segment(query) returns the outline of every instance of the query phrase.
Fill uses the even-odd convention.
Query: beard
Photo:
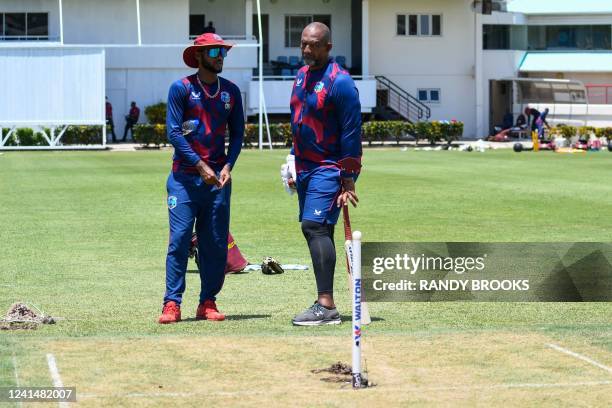
[[[211,64],[206,61],[207,60],[202,59],[201,62],[201,64],[202,68],[203,68],[217,74],[222,72],[222,67],[220,68],[218,68]]]
[[[310,66],[314,66],[318,65],[318,61],[315,58],[311,57],[303,56],[303,60],[306,65]]]

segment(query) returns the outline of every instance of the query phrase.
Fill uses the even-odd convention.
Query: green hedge
[[[149,106],[145,108],[145,115],[149,123],[154,124],[166,124],[166,117],[167,107],[166,103],[160,102]]]
[[[102,126],[68,126],[61,140],[62,145],[79,145],[102,144]]]
[[[431,144],[444,140],[450,143],[454,140],[460,139],[463,133],[463,123],[456,121],[444,121],[418,122],[414,124],[402,121],[374,121],[363,123],[363,133],[364,139],[369,145],[376,140],[381,141],[394,140],[398,143],[403,135],[411,134],[417,139],[423,139],[428,140]]]
[[[362,123],[362,138],[370,145],[376,141],[381,142],[393,140],[399,144],[402,137],[409,134],[432,143],[438,142],[443,140],[449,142],[459,139],[463,132],[463,122],[445,122],[441,121],[421,122],[414,124],[402,121],[372,121]],[[139,124],[134,126],[134,140],[144,146],[154,145],[158,146],[167,144],[166,127],[161,124]],[[270,125],[270,135],[273,143],[282,143],[288,147],[292,145],[291,125],[287,123],[275,123]],[[257,145],[259,136],[259,124],[250,124],[245,125],[244,146],[249,147]],[[264,142],[267,143],[266,125],[264,123]]]
[[[80,145],[101,144],[102,140],[102,126],[68,126],[60,141],[61,145]],[[47,146],[48,143],[42,132],[36,132],[30,128],[18,128],[5,143],[6,146]],[[42,128],[48,137],[51,137],[51,130],[47,128]],[[3,138],[7,135],[10,129],[3,128],[2,133]],[[56,135],[61,130],[55,129]]]
[[[596,138],[605,137],[609,140],[612,139],[612,127],[601,128],[597,128],[590,126],[586,126],[578,127],[560,124],[551,128],[550,135],[555,135],[563,137],[568,140],[573,137],[577,136],[581,138],[590,136],[591,134],[595,134]]]
[[[273,143],[282,143],[288,147],[292,145],[292,136],[290,123],[284,123],[274,124],[270,124],[270,136]],[[249,147],[258,143],[259,135],[259,124],[246,124],[244,138],[244,146]],[[264,143],[267,143],[268,139],[266,126],[264,123],[263,128],[263,137]]]
[[[168,144],[165,124],[138,124],[133,126],[133,133],[134,141],[146,147],[146,146],[153,145],[157,147]]]

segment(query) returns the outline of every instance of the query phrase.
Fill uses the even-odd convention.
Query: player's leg
[[[126,119],[126,123],[125,124],[123,136],[121,140],[121,142],[125,142],[126,140],[127,135],[129,127],[130,120],[128,119]]]
[[[335,307],[333,296],[333,284],[336,259],[336,253],[333,237],[335,224],[338,218],[339,210],[335,205],[335,200],[339,191],[339,176],[337,171],[320,169],[308,177],[307,183],[302,183],[302,188],[298,187],[298,194],[302,196],[300,212],[302,225],[302,231],[307,242],[311,256],[317,287],[317,302],[292,320],[294,325],[303,325],[339,324],[341,319]]]
[[[336,253],[333,238],[334,225],[312,221],[304,219],[301,225],[303,234],[307,242],[313,265],[317,289],[318,299],[318,303],[330,309],[335,308],[333,297],[333,287],[334,273],[336,261]]]
[[[190,193],[186,185],[175,179],[172,172],[167,180],[168,202],[169,226],[170,231],[168,249],[166,260],[166,291],[164,297],[164,310],[160,319],[160,323],[171,323],[180,320],[180,306],[185,288],[185,278],[188,259],[188,254],[197,206],[191,200]]]
[[[196,233],[198,237],[198,251],[200,259],[199,263],[201,282],[200,303],[196,315],[197,319],[223,320],[225,316],[219,312],[216,306],[216,296],[220,291],[223,285],[225,277],[225,268],[227,260],[227,247],[229,230],[230,210],[231,183],[220,189],[214,186],[203,185],[207,199],[197,218],[196,227]]]

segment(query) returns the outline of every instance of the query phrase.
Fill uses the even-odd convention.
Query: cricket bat
[[[349,283],[349,288],[352,288],[353,284],[352,273],[353,253],[352,246],[352,231],[350,221],[348,206],[346,205],[342,207],[343,209],[343,215],[345,238],[345,247],[347,268]],[[361,324],[370,324],[371,320],[367,303],[365,300],[365,295],[362,288],[361,295],[362,300],[361,305]]]

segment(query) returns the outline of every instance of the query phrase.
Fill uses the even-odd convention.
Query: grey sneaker
[[[294,317],[292,321],[293,325],[302,326],[312,326],[332,324],[340,324],[341,322],[340,316],[336,308],[330,310],[324,307],[317,302],[314,303],[314,304],[303,312]]]

